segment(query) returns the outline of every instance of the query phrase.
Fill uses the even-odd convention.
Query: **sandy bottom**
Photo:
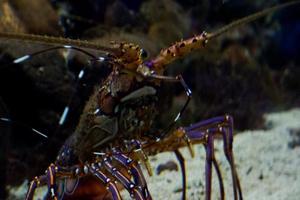
[[[235,160],[243,191],[244,199],[257,199],[296,200],[300,199],[300,108],[278,113],[266,114],[266,130],[245,131],[235,136],[234,141],[234,148]],[[167,199],[172,200],[181,199],[181,175],[180,171],[172,170],[165,170],[156,176],[156,171],[159,165],[167,163],[169,161],[177,163],[174,153],[164,153],[150,158],[155,175],[151,177],[148,176],[146,171],[144,171],[151,194],[155,200],[160,200]],[[180,150],[186,159],[187,174],[188,180],[188,199],[204,199],[204,187],[205,183],[204,174],[205,154],[203,146],[194,146],[196,154],[195,158],[191,158],[186,148]],[[232,194],[232,187],[231,176],[228,164],[223,154],[222,145],[222,141],[216,141],[216,155],[221,167],[223,174],[226,195],[226,199],[233,199]],[[15,196],[10,199],[17,199],[26,192],[26,183],[21,186],[10,191]],[[212,199],[219,199],[219,191],[217,178],[215,172],[213,172],[213,189]],[[124,190],[124,199],[131,199]]]

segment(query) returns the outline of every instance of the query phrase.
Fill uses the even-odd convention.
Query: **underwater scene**
[[[139,0],[73,0],[1,0],[0,8],[0,199],[17,200],[57,199],[72,200],[136,199],[140,200],[229,199],[259,199],[298,200],[300,195],[300,1],[222,0]]]

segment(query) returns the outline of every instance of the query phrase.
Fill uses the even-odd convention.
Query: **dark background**
[[[182,74],[193,92],[193,99],[185,113],[181,123],[186,125],[193,122],[227,113],[233,115],[236,129],[241,130],[248,129],[263,128],[263,113],[300,106],[300,48],[300,22],[299,18],[300,6],[295,6],[272,14],[255,22],[234,30],[209,43],[206,50],[198,51],[170,65],[166,73],[170,75]],[[49,163],[54,161],[59,148],[75,128],[82,109],[95,84],[100,83],[101,77],[105,77],[105,65],[88,65],[86,57],[71,52],[67,58],[62,51],[49,52],[17,65],[12,64],[12,59],[47,48],[47,46],[21,41],[0,39],[0,116],[12,119],[14,123],[0,122],[1,152],[1,186],[0,199],[5,198],[5,186],[21,184],[25,178],[29,179],[44,172]],[[70,1],[62,0],[35,0],[30,2],[23,0],[14,0],[7,2],[1,0],[0,31],[20,32],[94,40],[106,45],[111,41],[127,41],[137,43],[149,52],[150,58],[156,55],[161,48],[165,48],[176,41],[201,33],[203,30],[212,31],[234,20],[284,1],[216,0],[208,1],[184,0],[141,1],[101,0]],[[175,117],[186,96],[179,84],[163,84],[164,101],[159,112],[170,111],[160,117],[161,124],[166,124]],[[58,129],[57,123],[64,108],[71,99],[71,111],[65,125]],[[87,68],[87,74],[77,86],[75,77],[83,66]],[[47,140],[32,132],[29,127],[36,128],[51,137]]]

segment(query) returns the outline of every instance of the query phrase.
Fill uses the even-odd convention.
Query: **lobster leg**
[[[151,200],[152,198],[148,189],[146,181],[142,172],[139,164],[134,162],[134,161],[125,155],[120,152],[115,150],[115,151],[112,156],[112,157],[128,169],[133,177],[135,184],[140,187],[143,193],[147,200]]]
[[[130,180],[119,171],[111,164],[111,160],[107,157],[106,156],[103,160],[103,164],[107,171],[109,171],[111,175],[113,175],[124,187],[134,199],[139,200],[146,200],[146,197],[144,197],[143,193],[139,187],[138,187]]]
[[[44,176],[36,177],[31,181],[26,195],[25,200],[32,200],[34,196],[34,193],[37,187],[41,184],[45,184],[47,179],[47,176],[46,175],[42,175]]]
[[[34,195],[35,189],[38,187],[39,183],[38,177],[35,177],[30,183],[29,188],[26,195],[25,200],[32,200]]]
[[[206,168],[205,166],[206,174],[206,198],[207,200],[211,199],[211,190],[212,170],[212,164],[213,164],[218,176],[220,192],[221,200],[224,200],[225,196],[224,189],[223,181],[220,169],[218,164],[215,158],[214,149],[214,134],[212,134],[207,137],[207,143],[205,144],[204,145],[206,152]],[[209,135],[210,131],[216,131],[213,129],[209,129],[206,131]]]
[[[211,163],[214,163],[215,168],[218,174],[219,180],[222,180],[221,174],[217,163],[215,160],[213,153],[213,137],[220,134],[223,136],[224,146],[224,151],[226,158],[230,165],[233,183],[234,199],[237,199],[239,194],[239,199],[243,199],[239,179],[234,165],[234,161],[232,149],[233,135],[233,118],[227,115],[225,116],[217,117],[203,121],[199,122],[188,127],[185,127],[184,130],[191,141],[196,140],[206,140],[205,147],[206,145],[207,162],[206,160],[207,180],[206,194],[210,196],[211,169]],[[220,192],[224,194],[223,184],[224,183],[220,182]]]
[[[176,157],[179,162],[181,168],[182,176],[182,187],[183,185],[182,192],[183,190],[182,195],[182,200],[185,200],[186,198],[186,188],[187,190],[186,178],[185,163],[184,158],[180,152],[179,150],[175,150],[174,152],[176,156]]]
[[[55,166],[56,165],[52,164],[48,167],[46,175],[47,175],[47,176],[48,192],[50,189],[50,193],[51,199],[55,200],[59,199],[57,197],[56,178],[56,171]],[[48,193],[49,195],[49,192]]]
[[[117,186],[112,182],[110,178],[109,178],[102,172],[100,170],[98,166],[95,165],[97,164],[93,164],[90,166],[88,166],[89,172],[91,173],[98,178],[104,183],[106,184],[107,188],[110,192],[113,200],[122,200],[122,199],[119,193]]]
[[[206,178],[205,191],[206,189],[205,196],[206,200],[210,200],[211,198],[211,190],[212,172],[212,162],[214,154],[213,137],[214,136],[209,136],[207,139],[207,144],[203,145],[205,146],[206,154],[205,171],[205,176],[206,174],[205,180]]]
[[[222,175],[217,161],[213,156],[213,160],[212,161],[218,177],[219,183],[220,192],[221,200],[224,200],[225,198],[225,194],[223,180]]]
[[[56,200],[58,199],[57,194],[57,190],[55,181],[56,177],[56,166],[53,164],[51,164],[48,168],[45,175],[39,177],[35,177],[34,180],[32,180],[29,186],[29,188],[26,195],[25,200],[32,200],[34,196],[35,189],[40,185],[48,184],[48,197],[50,194],[50,198],[54,200]]]
[[[237,192],[238,192],[239,198],[242,199],[243,199],[242,192],[239,179],[238,177],[234,163],[234,160],[232,148],[232,143],[229,137],[229,141],[227,146],[225,143],[226,143],[226,136],[231,134],[227,134],[227,133],[232,131],[228,127],[229,131],[225,131],[227,130],[221,127],[220,126],[219,130],[222,134],[223,135],[224,147],[224,151],[227,161],[229,162],[232,174],[233,183],[234,187],[234,191],[235,199],[237,196]],[[236,187],[238,191],[235,190]]]

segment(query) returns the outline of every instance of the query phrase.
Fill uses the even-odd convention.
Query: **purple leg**
[[[140,187],[143,193],[143,195],[147,200],[151,200],[152,198],[148,189],[146,181],[142,172],[139,164],[134,162],[134,161],[127,156],[116,150],[115,150],[112,156],[112,157],[120,163],[129,170],[133,177],[134,181],[135,184],[139,187]]]
[[[208,140],[206,145],[203,146],[205,146],[206,154],[205,172],[206,178],[205,176],[206,180],[204,181],[206,181],[205,188],[206,192],[205,198],[206,200],[210,200],[211,198],[211,190],[212,172],[212,162],[214,153],[213,136],[208,136]]]
[[[185,128],[184,129],[188,137],[192,140],[206,140],[205,147],[207,156],[206,163],[206,180],[207,184],[206,189],[206,195],[209,196],[205,199],[210,199],[211,187],[211,168],[212,162],[217,172],[217,174],[219,179],[220,187],[221,198],[224,198],[224,189],[221,174],[217,163],[214,157],[213,146],[213,136],[221,134],[223,136],[224,146],[224,151],[226,158],[230,165],[233,183],[234,200],[236,200],[239,194],[239,199],[243,199],[239,179],[235,168],[232,148],[233,138],[233,118],[227,115],[225,116],[217,117],[203,121],[197,123]]]
[[[108,157],[105,157],[103,160],[103,164],[107,171],[109,171],[124,187],[129,193],[131,196],[137,200],[146,200],[146,197],[144,197],[143,193],[139,187],[138,187],[130,180],[114,167],[112,166],[111,161]]]
[[[139,200],[151,200],[151,197],[148,191],[147,187],[146,182],[138,165],[137,166],[132,163],[129,167],[131,167],[132,174],[134,174],[135,180],[138,184],[135,184],[114,167],[112,166],[111,161],[108,157],[104,157],[102,161],[98,163],[94,163],[90,165],[86,165],[82,168],[79,166],[73,166],[69,168],[62,168],[57,165],[51,164],[48,168],[45,175],[35,178],[30,184],[28,191],[26,195],[25,200],[32,200],[34,196],[34,192],[38,186],[48,184],[48,190],[47,199],[58,200],[56,180],[57,175],[61,178],[67,178],[75,173],[78,177],[88,175],[86,174],[91,174],[98,178],[106,185],[107,189],[111,194],[113,200],[122,200],[117,187],[113,181],[106,175],[100,170],[106,169],[115,179],[121,183],[134,199]],[[121,158],[129,158],[125,156]]]
[[[239,198],[239,199],[243,199],[242,192],[239,179],[238,177],[234,163],[234,158],[232,148],[232,139],[229,135],[233,135],[229,132],[232,132],[232,129],[230,128],[224,128],[220,127],[219,130],[222,133],[224,142],[224,151],[227,161],[229,162],[232,174],[233,186],[233,190],[235,199],[237,199],[237,193],[238,191]],[[226,143],[228,139],[228,146]],[[228,138],[226,137],[229,136]],[[236,189],[238,190],[237,192]],[[228,135],[228,131],[229,133]]]
[[[51,199],[56,200],[58,199],[57,195],[56,178],[56,173],[55,166],[56,165],[52,164],[48,167],[47,171],[46,176],[47,174],[47,179],[48,191],[50,191],[50,193]]]
[[[110,178],[107,177],[104,173],[99,170],[99,167],[96,167],[97,164],[93,164],[93,165],[88,167],[90,173],[91,173],[102,181],[107,187],[107,188],[110,192],[113,200],[120,200],[122,199],[119,193],[117,186],[112,182]]]
[[[26,195],[25,200],[32,200],[34,195],[34,193],[36,189],[39,185],[40,181],[39,179],[40,179],[39,177],[35,177],[30,183],[29,188]]]
[[[174,152],[176,156],[176,157],[179,162],[181,168],[182,176],[182,188],[183,186],[182,191],[183,189],[182,196],[182,200],[186,200],[186,191],[187,185],[186,178],[185,163],[184,158],[180,152],[179,150],[175,150]]]
[[[48,186],[48,192],[47,196],[51,199],[56,200],[58,199],[57,195],[56,179],[56,166],[53,164],[52,164],[47,168],[46,175],[41,176],[39,177],[35,177],[34,180],[32,180],[29,186],[29,188],[26,195],[25,200],[32,200],[34,196],[34,193],[36,189],[39,185],[42,185],[47,184]]]
[[[225,194],[223,180],[222,175],[217,161],[214,157],[213,159],[213,164],[216,171],[218,177],[219,183],[220,192],[221,200],[224,200],[225,198]]]
[[[206,198],[207,200],[211,199],[211,190],[212,172],[212,164],[213,164],[218,176],[220,192],[221,200],[224,200],[225,196],[224,189],[223,181],[220,169],[219,170],[219,166],[215,158],[214,149],[214,135],[208,135],[207,140],[207,144],[204,144],[204,145],[206,152],[206,168],[205,166],[206,174]],[[209,134],[210,130],[211,129],[207,130],[207,134]]]

